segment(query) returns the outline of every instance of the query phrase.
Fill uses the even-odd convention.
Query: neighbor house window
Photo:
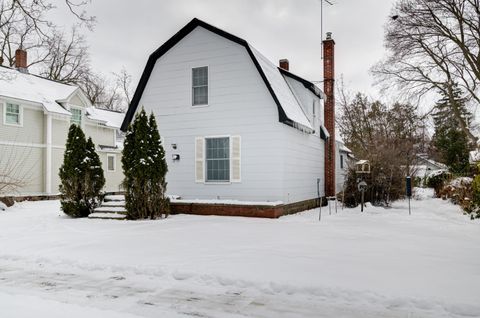
[[[344,167],[344,160],[343,155],[340,155],[340,168],[343,169]]]
[[[223,137],[221,138],[206,138],[206,181],[213,182],[230,182],[230,156],[229,137]]]
[[[5,118],[5,122],[6,124],[17,125],[21,125],[20,110],[20,106],[17,104],[6,103]]]
[[[75,124],[79,126],[81,126],[82,118],[82,112],[80,109],[72,108],[71,111],[72,116],[71,117],[71,124]]]
[[[107,171],[111,172],[115,172],[116,168],[116,156],[113,154],[108,154],[107,157]]]
[[[192,106],[199,105],[208,105],[208,67],[199,67],[192,69]]]

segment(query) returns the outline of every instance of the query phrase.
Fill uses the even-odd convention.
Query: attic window
[[[203,105],[208,105],[208,67],[204,67],[192,68],[192,106]]]
[[[6,103],[5,116],[5,124],[12,125],[21,125],[20,110],[20,106],[17,104]]]
[[[71,118],[71,124],[75,124],[79,126],[81,126],[82,120],[82,111],[81,109],[73,108],[70,110],[72,115]]]

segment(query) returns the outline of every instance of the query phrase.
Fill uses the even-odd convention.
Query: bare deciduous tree
[[[85,73],[90,73],[89,64],[88,48],[83,36],[79,34],[77,28],[73,27],[70,34],[66,34],[62,32],[55,31],[46,41],[46,52],[44,60],[40,67],[40,75],[50,79],[69,84],[75,84],[80,82]]]
[[[388,106],[379,101],[373,101],[358,92],[354,97],[342,87],[338,92],[338,103],[340,115],[336,122],[347,147],[351,149],[357,158],[369,160],[371,165],[371,172],[368,176],[369,192],[369,199],[374,204],[387,204],[403,195],[404,176],[414,174],[414,169],[417,159],[417,154],[420,150],[423,135],[421,118],[417,114],[416,108],[409,104],[398,103]],[[352,192],[351,199],[355,199],[357,177],[352,170],[348,175],[347,186],[348,192]]]
[[[480,104],[479,84],[480,84],[480,0],[398,0],[394,8],[395,16],[386,24],[385,44],[388,51],[388,57],[383,61],[377,64],[372,70],[379,80],[386,88],[393,82],[404,92],[411,96],[421,97],[430,92],[441,92],[453,99],[452,87],[456,82],[466,94],[469,100]],[[467,123],[459,118],[461,127],[473,142],[478,141],[471,132]],[[452,109],[453,113],[458,113],[457,109]]]
[[[15,65],[15,50],[20,47],[30,52],[30,66],[44,61],[50,38],[55,32],[55,26],[53,22],[46,19],[47,13],[56,8],[50,0],[3,0],[0,4],[0,66],[6,62],[9,67]],[[87,15],[84,9],[89,1],[81,1],[77,3],[70,0],[64,0],[65,5],[74,16],[77,22],[82,25],[86,25],[89,29],[93,28],[95,21],[95,17]]]

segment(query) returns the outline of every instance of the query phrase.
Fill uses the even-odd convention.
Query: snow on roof
[[[469,154],[469,163],[473,164],[480,161],[480,150],[476,150],[474,151],[470,151]]]
[[[423,154],[418,154],[417,157],[418,158],[421,160],[425,160],[423,161],[427,162],[432,165],[436,166],[440,169],[445,169],[449,168],[444,164],[439,162],[437,162],[433,160],[428,158],[427,155]]]
[[[64,84],[50,80],[31,74],[23,73],[11,68],[5,67],[0,67],[0,96],[18,99],[40,104],[44,107],[46,111],[66,115],[70,115],[70,112],[61,106],[58,101],[68,99],[79,87]]]
[[[313,130],[313,128],[302,108],[293,94],[285,79],[276,65],[275,65],[269,60],[249,44],[248,44],[268,80],[278,99],[287,117],[293,121],[309,129]]]
[[[340,142],[339,151],[348,153],[352,153],[352,151],[342,143],[341,144]]]
[[[102,109],[97,108],[93,107],[86,108],[86,115],[89,119],[101,122],[107,126],[119,129],[123,121],[125,114],[120,112]]]

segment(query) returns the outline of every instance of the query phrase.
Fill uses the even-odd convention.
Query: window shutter
[[[232,136],[231,139],[231,182],[241,182],[241,137],[239,136]]]
[[[204,182],[205,178],[204,173],[205,173],[204,160],[205,156],[204,151],[204,138],[202,137],[196,137],[195,140],[195,181],[198,182]]]

